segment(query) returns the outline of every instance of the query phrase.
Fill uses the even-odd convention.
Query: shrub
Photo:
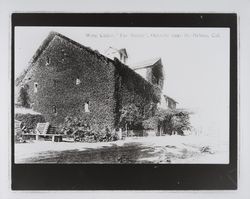
[[[98,132],[95,131],[90,129],[86,122],[77,117],[71,118],[73,117],[67,117],[66,116],[65,121],[61,127],[61,132],[71,137],[75,137],[74,138],[75,141],[88,142],[92,143],[93,142],[103,142],[114,141],[118,140],[118,135],[115,133],[110,132],[110,131],[106,126],[102,131]]]
[[[30,114],[24,114],[18,113],[16,114],[15,115],[15,119],[22,122],[28,129],[35,129],[37,124],[37,123],[41,123],[45,122],[45,120],[44,116],[40,115],[36,114],[38,115]]]
[[[114,141],[118,140],[118,135],[115,133],[107,133],[109,132],[101,133],[103,132],[98,132],[91,130],[93,131],[78,131],[74,133],[74,139],[75,141],[84,142],[92,143],[95,142],[105,142]]]

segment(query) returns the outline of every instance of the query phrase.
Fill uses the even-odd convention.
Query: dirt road
[[[55,143],[47,141],[40,141],[32,143],[15,144],[15,163],[61,163],[65,164],[78,163],[112,163],[116,164],[123,163],[127,164],[136,163],[144,163],[142,164],[151,163],[176,163],[174,164],[183,163],[190,164],[199,163],[228,163],[228,153],[226,144],[220,143],[214,143],[214,140],[206,137],[192,136],[193,137],[185,136],[166,136],[162,137],[153,137],[133,138],[129,138],[125,140],[120,140],[115,142],[103,143],[75,143],[65,142]]]

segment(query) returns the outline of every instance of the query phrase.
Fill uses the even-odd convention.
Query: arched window
[[[56,106],[53,106],[52,109],[54,114],[57,114],[57,110]]]
[[[34,84],[34,93],[37,93],[38,91],[38,83],[36,81]]]
[[[80,78],[78,76],[76,79],[76,85],[79,85],[81,82]]]
[[[46,60],[46,65],[47,67],[50,63],[50,59],[47,55]]]
[[[90,112],[89,107],[89,101],[87,101],[86,103],[85,101],[84,108],[85,112]]]

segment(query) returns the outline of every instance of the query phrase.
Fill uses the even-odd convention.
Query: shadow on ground
[[[83,150],[76,150],[54,151],[48,151],[43,153],[39,153],[36,157],[29,158],[24,160],[25,162],[32,163],[61,163],[65,164],[70,163],[112,163],[116,164],[121,163],[129,164],[134,163],[155,163],[145,160],[140,160],[142,159],[154,156],[161,152],[155,152],[155,148],[143,146],[141,143],[126,143],[122,146],[117,146],[115,143],[111,146],[104,146],[100,148],[95,149],[91,148],[86,148]]]
[[[70,150],[58,151],[51,151],[41,152],[32,157],[28,158],[22,160],[22,163],[53,163],[70,164],[74,163],[76,164],[81,163],[96,164],[94,163],[103,164],[121,164],[119,163],[128,164],[134,163],[138,164],[142,164],[169,163],[181,162],[206,155],[210,155],[213,154],[210,147],[206,146],[207,147],[196,146],[184,144],[178,147],[169,145],[161,146],[152,146],[147,145],[137,142],[131,143],[125,143],[124,145],[120,146],[114,143],[110,146],[103,146],[99,148],[86,148]]]

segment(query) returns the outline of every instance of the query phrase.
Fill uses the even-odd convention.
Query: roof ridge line
[[[161,60],[161,57],[154,57],[156,58],[149,59],[139,62],[136,63],[130,66],[134,69],[133,70],[144,68],[147,68],[152,66],[156,64],[157,62]],[[148,64],[147,63],[147,62],[153,62]]]

